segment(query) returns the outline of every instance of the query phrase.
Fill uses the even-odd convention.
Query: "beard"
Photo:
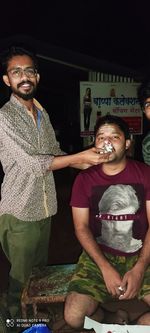
[[[12,90],[15,95],[21,98],[26,101],[32,99],[34,97],[37,90],[37,86],[35,86],[32,82],[28,81],[24,82],[26,81],[21,82],[21,83],[17,85],[17,88],[13,88]],[[21,92],[21,90],[20,92],[18,88],[22,85],[24,84],[25,83],[31,84],[30,85],[32,89],[29,89],[31,90],[24,93]]]

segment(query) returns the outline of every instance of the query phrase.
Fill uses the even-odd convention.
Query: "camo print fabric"
[[[97,266],[84,251],[81,255],[77,264],[76,270],[73,276],[69,285],[68,292],[73,292],[73,291],[90,296],[97,301],[101,303],[112,300],[112,296],[108,292],[105,285],[103,277],[100,271]],[[137,256],[126,257],[122,256],[114,256],[105,252],[105,255],[110,263],[113,265],[122,276],[129,270],[133,267],[139,257]],[[143,284],[138,297],[142,298],[146,295],[150,294],[150,266],[149,266],[144,276]]]

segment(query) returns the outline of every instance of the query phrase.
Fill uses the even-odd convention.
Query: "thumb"
[[[92,151],[97,153],[97,149],[94,147],[91,148]]]

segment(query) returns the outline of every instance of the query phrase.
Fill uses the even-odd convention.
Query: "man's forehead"
[[[12,67],[28,66],[31,65],[29,66],[33,66],[33,62],[31,58],[27,55],[15,55],[17,56],[13,56],[9,61],[8,65]]]
[[[121,132],[121,131],[120,127],[116,124],[111,123],[109,124],[105,124],[101,126],[98,130],[98,132],[110,131]]]

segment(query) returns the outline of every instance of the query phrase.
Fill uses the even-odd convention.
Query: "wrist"
[[[71,158],[71,163],[69,164],[82,164],[87,162],[86,158],[84,158],[84,156],[83,152],[78,152],[80,153],[73,154]]]
[[[136,264],[135,263],[134,269],[138,269],[140,271],[144,272],[146,269],[148,265],[148,264],[143,258],[139,258]]]
[[[112,267],[110,263],[104,258],[102,260],[101,258],[99,265],[98,265],[102,273],[106,271],[111,267]]]

